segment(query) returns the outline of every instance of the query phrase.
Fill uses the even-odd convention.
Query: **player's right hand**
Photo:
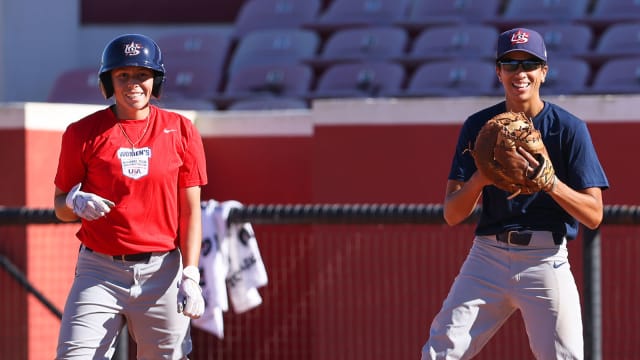
[[[115,203],[109,200],[103,198],[95,194],[81,191],[80,190],[82,184],[79,183],[73,187],[67,195],[66,200],[66,204],[77,216],[90,221],[95,220],[104,216],[110,212],[111,208],[115,206]]]
[[[194,319],[200,318],[204,312],[205,308],[205,304],[200,285],[199,287],[200,275],[198,268],[194,266],[188,266],[183,269],[182,279],[179,290],[180,295],[178,308],[178,312],[182,312],[184,315]]]

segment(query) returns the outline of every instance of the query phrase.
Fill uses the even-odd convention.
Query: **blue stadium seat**
[[[202,99],[210,99],[218,93],[220,85],[222,81],[222,72],[218,69],[208,64],[197,64],[190,61],[182,62],[183,58],[175,58],[171,65],[167,65],[167,70],[162,92],[162,97]]]
[[[498,19],[498,22],[502,24],[502,27],[512,27],[521,26],[522,23],[529,22],[568,23],[583,19],[587,16],[590,0],[507,0],[504,11]]]
[[[545,80],[540,89],[541,95],[577,95],[587,92],[587,84],[591,77],[591,67],[585,60],[574,58],[565,57],[563,58],[550,58],[548,64],[549,68]]]
[[[326,9],[320,13],[315,22],[306,25],[322,33],[330,33],[342,28],[360,26],[375,26],[390,25],[405,20],[409,10],[412,0],[332,0]]]
[[[216,103],[222,107],[226,107],[230,104],[242,99],[249,98],[265,97],[270,98],[287,97],[306,98],[310,90],[314,80],[314,74],[310,66],[303,64],[296,64],[286,65],[277,64],[273,65],[257,65],[244,68],[232,73],[227,83],[223,94],[216,98]]]
[[[210,97],[218,91],[222,81],[224,70],[230,51],[232,41],[228,32],[221,32],[211,33],[190,31],[182,33],[175,33],[158,37],[157,41],[163,52],[163,60],[168,74],[164,88],[164,92],[174,92],[189,97],[195,96],[200,97]]]
[[[195,99],[191,98],[175,97],[171,95],[163,96],[157,100],[152,99],[152,103],[154,103],[166,109],[185,110],[210,111],[217,110],[217,107],[213,101],[209,99]]]
[[[399,60],[408,65],[415,66],[427,61],[450,59],[462,59],[466,58],[477,59],[494,59],[496,42],[499,34],[498,30],[494,27],[490,25],[476,24],[462,24],[458,25],[445,25],[435,26],[425,29],[415,38],[410,49],[405,57]]]
[[[587,17],[586,20],[588,24],[598,32],[602,29],[618,23],[636,21],[640,21],[640,1],[634,0],[595,0],[594,2],[593,9]]]
[[[235,19],[233,26],[233,33],[234,37],[239,38],[253,31],[268,29],[277,29],[300,28],[305,24],[315,21],[322,5],[320,0],[249,0],[242,5]]]
[[[307,99],[291,97],[251,97],[238,100],[230,104],[226,110],[233,111],[251,111],[258,110],[256,111],[275,110],[295,110],[308,109],[310,105]]]
[[[433,0],[415,0],[410,7],[407,16],[400,24],[413,31],[421,31],[428,27],[439,25],[446,25],[481,24],[497,17],[499,13],[502,2],[501,0],[485,0],[481,1],[473,0],[457,0],[453,1]]]
[[[272,30],[264,30],[251,32],[240,38],[237,46],[231,57],[229,65],[226,73],[231,74],[246,66],[251,66],[263,64],[292,64],[299,63],[306,59],[310,59],[315,57],[320,45],[320,37],[316,32],[306,29],[276,29]]]
[[[490,60],[460,60],[453,59],[447,60],[428,62],[418,67],[409,80],[407,87],[403,92],[404,96],[416,97],[427,96],[482,96],[495,95],[497,92],[496,87],[496,81],[495,62]]]
[[[405,51],[409,42],[409,37],[407,33],[404,29],[398,27],[382,26],[373,26],[375,27],[349,28],[339,30],[332,34],[325,43],[323,48],[318,56],[309,62],[317,69],[321,70],[329,66],[340,62],[359,61],[382,61],[404,56]]]
[[[598,67],[614,57],[616,58],[634,56],[640,56],[640,22],[635,23],[625,23],[615,24],[607,27],[600,37],[596,39],[596,43],[593,51],[582,57],[589,62],[592,67]]]
[[[640,93],[640,57],[631,57],[629,58],[618,58],[607,61],[596,73],[592,84],[588,91],[592,93],[607,94],[625,94]]]
[[[548,54],[551,59],[558,57],[572,57],[587,54],[591,51],[594,41],[594,33],[589,25],[577,23],[539,23],[537,24],[524,24],[523,27],[537,31],[544,39]]]
[[[596,45],[595,50],[597,54],[609,56],[621,56],[640,55],[640,22],[636,23],[625,23],[610,25],[599,38]]]
[[[47,101],[58,103],[98,104],[109,104],[113,101],[104,99],[99,88],[98,69],[95,67],[81,67],[67,70],[58,75],[51,88],[48,95]]]
[[[358,62],[354,63],[347,63],[337,64],[330,67],[323,73],[320,76],[317,86],[311,95],[315,98],[367,97],[382,97],[393,96],[399,93],[406,77],[406,72],[403,66],[396,63],[386,62]]]

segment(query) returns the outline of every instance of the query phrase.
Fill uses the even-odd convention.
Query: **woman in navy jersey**
[[[548,71],[546,47],[540,34],[530,29],[516,28],[500,34],[497,44],[496,74],[504,89],[505,100],[469,116],[461,128],[448,179],[444,204],[444,218],[449,225],[459,224],[471,214],[481,201],[482,210],[471,249],[442,306],[431,325],[428,339],[422,350],[422,359],[469,359],[476,355],[516,309],[522,313],[532,352],[539,359],[583,359],[582,321],[579,294],[568,262],[567,243],[577,236],[579,222],[591,229],[599,227],[603,217],[602,190],[608,188],[608,182],[593,146],[586,123],[562,108],[541,98],[540,91]],[[492,185],[489,179],[477,170],[473,158],[466,149],[473,143],[481,127],[494,116],[507,111],[524,113],[541,133],[556,174],[553,185],[548,191],[508,198],[509,194]],[[528,173],[533,173],[541,164],[526,151],[521,154],[529,164]]]

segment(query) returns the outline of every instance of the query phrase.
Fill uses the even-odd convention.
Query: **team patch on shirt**
[[[149,174],[149,159],[151,156],[151,150],[148,146],[143,148],[120,148],[117,152],[117,157],[121,160],[122,171],[123,175],[133,179],[138,179]]]

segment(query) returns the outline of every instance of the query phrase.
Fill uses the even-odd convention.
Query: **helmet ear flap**
[[[105,99],[109,99],[113,95],[114,91],[113,85],[111,77],[111,71],[107,71],[107,72],[100,74],[99,79],[100,79],[99,83],[101,92]]]
[[[160,98],[162,87],[163,81],[164,83],[165,78],[164,74],[161,73],[156,71],[154,76],[152,92],[152,95],[157,98]]]

